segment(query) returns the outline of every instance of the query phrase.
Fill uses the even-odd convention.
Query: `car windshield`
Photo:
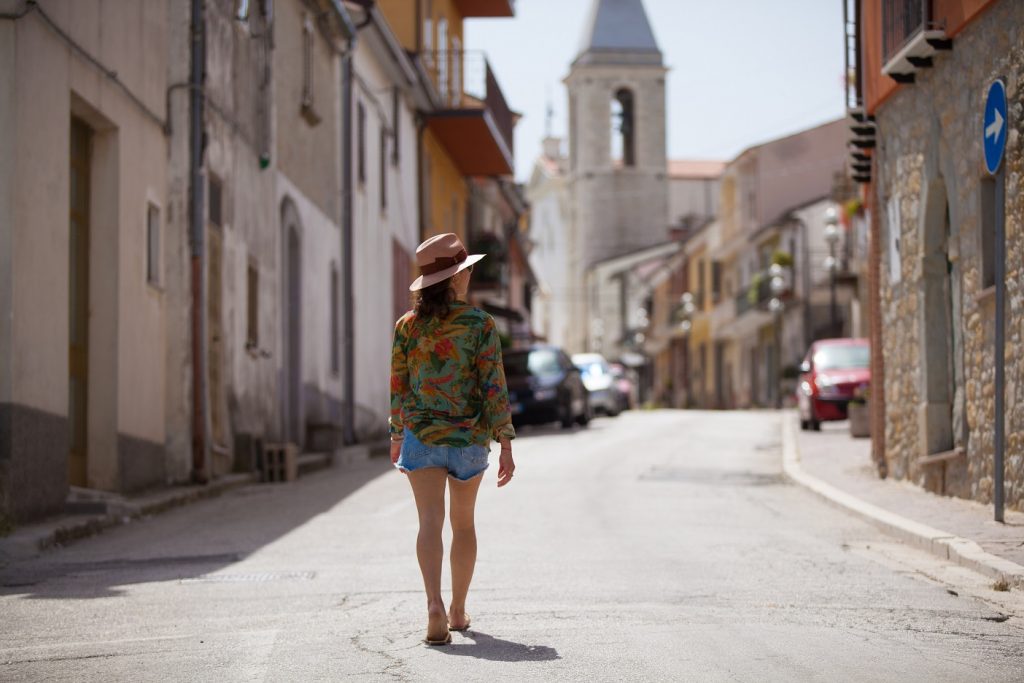
[[[560,368],[556,351],[549,349],[539,349],[525,353],[513,353],[505,354],[503,361],[506,374],[512,376],[521,376],[529,374],[535,376],[550,376],[560,373]]]
[[[574,363],[580,370],[582,374],[597,377],[602,376],[606,374],[610,374],[610,370],[602,360],[598,359],[581,359],[577,360],[574,356]]]
[[[870,350],[867,345],[849,345],[832,345],[819,347],[814,354],[814,365],[816,370],[867,368],[870,360]]]

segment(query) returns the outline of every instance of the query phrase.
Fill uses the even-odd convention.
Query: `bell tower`
[[[594,0],[579,52],[565,81],[569,96],[570,190],[574,207],[573,228],[584,273],[599,262],[668,240],[668,194],[666,140],[665,80],[667,71],[641,0]]]

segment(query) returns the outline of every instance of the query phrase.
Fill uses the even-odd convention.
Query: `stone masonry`
[[[994,288],[982,288],[982,183],[986,176],[982,146],[982,115],[987,85],[998,76],[1006,82],[1009,115],[1006,152],[1004,159],[1007,305],[1005,370],[1006,384],[1005,460],[1006,504],[1024,510],[1024,208],[1022,180],[1024,168],[1024,64],[1024,3],[1006,1],[997,3],[954,38],[952,52],[937,54],[933,68],[918,71],[916,83],[900,88],[877,112],[879,134],[877,191],[882,233],[881,301],[886,413],[885,454],[891,474],[936,490],[989,504],[993,495],[994,353]],[[951,445],[965,453],[944,463],[923,465],[921,459]],[[945,361],[946,344],[951,345],[951,364]],[[890,260],[898,257],[898,271]]]

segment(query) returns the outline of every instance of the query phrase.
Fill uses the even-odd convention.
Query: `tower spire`
[[[642,0],[593,0],[592,10],[586,23],[580,50],[574,63],[604,63],[610,61],[649,64],[661,64],[662,56],[645,10]]]

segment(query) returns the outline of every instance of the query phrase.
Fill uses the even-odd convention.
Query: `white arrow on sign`
[[[999,136],[1004,123],[1004,120],[999,110],[995,108],[994,113],[995,117],[992,123],[989,124],[985,129],[985,138],[992,137],[997,140]]]

